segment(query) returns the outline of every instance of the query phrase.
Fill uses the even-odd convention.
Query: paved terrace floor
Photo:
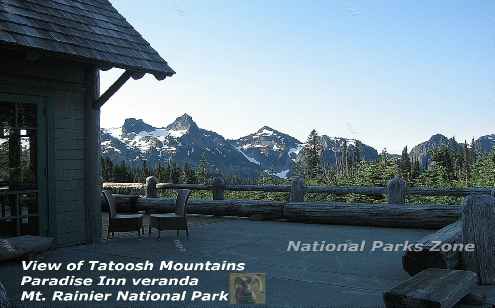
[[[406,240],[414,241],[431,232],[427,230],[381,228],[293,223],[270,221],[257,221],[235,218],[207,218],[191,217],[190,239],[185,239],[184,233],[177,242],[175,231],[162,231],[162,238],[158,241],[155,234],[139,238],[136,234],[119,234],[113,239],[98,244],[57,249],[38,257],[42,261],[74,262],[82,259],[87,260],[130,262],[149,260],[158,263],[163,260],[182,262],[229,261],[247,263],[246,272],[266,272],[267,288],[266,293],[267,307],[383,307],[382,292],[410,276],[402,270],[401,252],[368,252],[357,253],[333,252],[286,252],[288,242],[292,240],[308,242],[321,241],[340,243],[347,241],[358,242],[365,240],[369,243],[376,240],[399,244]],[[188,275],[199,277],[199,286],[194,289],[207,292],[228,291],[228,272],[184,272],[174,273],[155,270],[151,272],[105,273],[115,277],[182,277]],[[19,284],[22,274],[20,263],[11,262],[0,265],[0,280],[5,284],[10,298],[21,308]],[[175,305],[170,303],[156,303],[136,304],[109,302],[100,305],[104,307],[169,307]],[[131,291],[178,292],[178,287],[131,287],[123,287]],[[188,304],[180,303],[177,307],[224,307],[220,302],[208,304],[192,303]],[[78,273],[82,277],[97,277],[95,272]],[[97,292],[109,292],[112,287],[96,287]],[[59,272],[55,275],[60,277],[73,274],[72,272]],[[72,307],[87,307],[87,303],[66,305]],[[48,295],[54,289],[42,288]],[[35,274],[42,277],[54,274]],[[63,291],[70,288],[57,287]],[[79,287],[79,291],[90,291]],[[46,307],[59,307],[54,304]],[[25,307],[46,305],[30,305]]]

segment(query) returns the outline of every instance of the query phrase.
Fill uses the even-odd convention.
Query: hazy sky
[[[252,133],[265,124],[304,141],[313,127],[321,134],[357,138],[380,150],[385,147],[391,152],[400,152],[404,145],[413,146],[437,132],[462,140],[495,132],[495,1],[411,1],[256,1],[236,0],[214,1],[112,0],[113,4],[168,62],[178,74],[160,82],[149,76],[137,81],[131,80],[102,108],[102,127],[121,126],[126,117],[140,118],[155,126],[167,125],[183,113],[189,113],[200,127],[215,131],[231,139]],[[114,70],[102,73],[102,91],[118,77],[119,71]]]

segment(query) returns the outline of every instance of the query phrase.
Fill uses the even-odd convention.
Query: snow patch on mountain
[[[116,128],[101,129],[104,130],[102,131],[109,134],[113,137],[118,139],[122,138],[122,127],[118,127]]]
[[[304,147],[304,144],[298,144],[297,146],[290,149],[289,148],[288,154],[289,158],[290,158],[294,161],[296,160],[299,153]]]
[[[176,131],[172,130],[168,131],[169,135],[175,138],[179,138],[186,134],[188,131],[187,129],[183,129],[181,130],[174,130]]]
[[[287,179],[287,177],[290,171],[290,169],[285,169],[287,170],[284,170],[274,174],[276,176],[283,179]]]
[[[235,147],[246,159],[252,163],[259,165],[261,165],[261,163],[255,159],[247,155],[242,151],[241,147]]]
[[[275,132],[271,129],[267,127],[263,127],[262,129],[255,133],[257,134],[254,135],[259,136],[272,136],[274,133]]]
[[[112,145],[112,141],[110,140],[105,140],[107,141],[102,141],[101,144],[103,150],[106,151],[112,150],[118,153],[121,153],[121,150],[117,148]]]

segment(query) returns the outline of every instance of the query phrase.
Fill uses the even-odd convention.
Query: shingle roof
[[[0,0],[0,44],[6,44],[38,49],[78,58],[105,66],[117,67],[133,71],[151,73],[160,79],[176,74],[161,57],[107,0]]]

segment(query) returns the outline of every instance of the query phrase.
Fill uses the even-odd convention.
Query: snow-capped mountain
[[[168,125],[160,128],[154,127],[140,119],[130,118],[126,119],[122,127],[106,129],[102,129],[101,142],[103,156],[108,158],[115,162],[125,161],[129,164],[139,166],[146,160],[149,166],[156,166],[157,162],[164,163],[172,160],[180,164],[187,162],[195,167],[204,156],[212,169],[218,168],[225,174],[233,174],[243,176],[255,176],[265,172],[284,179],[290,176],[295,162],[301,158],[304,146],[302,142],[291,136],[266,126],[253,133],[235,140],[228,140],[214,132],[199,128],[189,115],[184,114]],[[344,143],[350,148],[359,144],[362,150],[364,159],[371,160],[376,159],[378,155],[375,149],[351,139],[333,138],[323,135],[321,141],[323,148],[323,158],[329,165],[334,165]]]
[[[291,170],[299,152],[303,146],[302,142],[293,137],[271,128],[267,126],[264,126],[254,133],[235,140],[230,140],[231,144],[250,161],[260,166],[262,170],[282,178],[286,178],[289,174]]]
[[[304,143],[289,135],[269,127],[265,126],[253,133],[235,140],[227,140],[217,133],[200,128],[189,115],[184,114],[168,125],[160,128],[154,127],[140,119],[130,118],[126,119],[122,127],[101,130],[101,144],[103,157],[107,157],[115,162],[125,161],[129,164],[139,166],[146,160],[149,166],[155,166],[159,162],[163,164],[171,160],[179,164],[188,163],[195,167],[203,157],[207,159],[212,170],[219,168],[224,174],[238,175],[252,177],[264,172],[283,178],[291,176],[295,163],[301,160],[304,154]],[[342,158],[345,151],[349,155],[359,155],[359,158],[370,161],[378,159],[378,153],[376,149],[363,143],[358,140],[320,135],[320,141],[322,148],[322,158],[325,164],[335,166]],[[443,146],[463,148],[461,144],[440,134],[435,134],[428,140],[412,148],[410,154],[411,159],[420,161],[423,168],[427,166],[431,159],[430,150]],[[480,137],[474,141],[478,151],[486,153],[492,150],[495,146],[495,134]]]
[[[103,129],[101,139],[102,155],[114,161],[120,161],[124,160],[132,164],[142,164],[143,159],[147,161],[148,165],[153,166],[159,162],[164,163],[169,160],[173,160],[180,164],[187,162],[194,166],[198,164],[202,157],[206,158],[212,168],[217,168],[227,174],[237,174],[243,176],[254,176],[260,171],[259,165],[251,162],[227,141],[217,133],[199,128],[189,115],[185,114],[176,119],[172,124],[162,128],[156,128],[140,120],[132,118],[126,119],[123,126],[119,128]]]

